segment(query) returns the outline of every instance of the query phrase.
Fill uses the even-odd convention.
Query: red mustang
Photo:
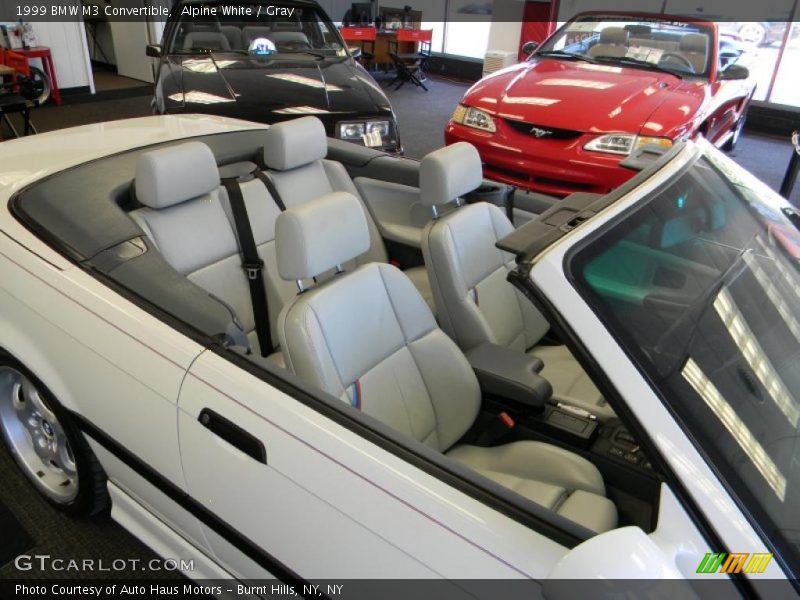
[[[577,191],[606,193],[636,173],[619,164],[635,149],[650,142],[670,147],[672,142],[701,134],[721,148],[731,149],[736,144],[754,88],[747,69],[737,62],[738,53],[720,41],[716,23],[656,15],[605,12],[581,14],[554,33],[526,61],[487,76],[468,90],[446,127],[445,142],[469,141],[479,149],[486,176],[515,186],[562,197]]]

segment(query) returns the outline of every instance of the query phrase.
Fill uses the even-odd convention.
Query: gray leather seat
[[[431,221],[423,231],[422,246],[440,324],[462,350],[467,351],[485,341],[535,355],[545,363],[541,375],[552,384],[554,401],[584,409],[603,419],[613,417],[613,411],[565,345],[545,345],[540,342],[551,326],[534,305],[506,280],[509,271],[515,268],[514,256],[496,248],[496,242],[513,231],[513,226],[503,211],[491,204],[481,202],[461,207]],[[461,142],[430,153],[422,161],[420,169],[421,201],[434,209],[442,207],[481,185],[481,162],[476,149],[468,143]]]
[[[183,46],[184,50],[206,49],[217,50],[230,50],[231,46],[229,40],[224,33],[212,31],[199,31],[189,33],[184,37]]]
[[[600,33],[599,42],[589,49],[588,55],[592,57],[604,56],[617,58],[626,56],[627,50],[627,46],[629,34],[624,28],[612,26],[604,28]]]
[[[190,142],[142,153],[136,165],[135,186],[137,199],[144,207],[131,212],[131,216],[170,265],[189,279],[229,305],[240,320],[256,358],[260,355],[248,282],[241,265],[241,258],[226,192],[221,186],[215,157],[207,145],[199,142]],[[274,242],[274,226],[279,210],[259,181],[252,181],[241,186],[258,250],[267,271],[277,272]],[[270,311],[274,323],[284,299],[293,296],[293,286],[277,278],[265,278]],[[279,364],[283,361],[279,354],[269,358]],[[273,327],[273,344],[278,343]]]
[[[375,223],[348,173],[341,163],[324,159],[327,155],[327,138],[323,123],[317,117],[303,117],[273,125],[265,132],[264,160],[268,173],[287,208],[292,207],[335,191],[347,192],[360,200],[365,208],[370,240],[369,248],[348,266],[363,264],[369,262],[389,262],[386,248]],[[418,266],[405,271],[434,311],[434,303],[425,266]]]
[[[463,353],[438,327],[431,311],[406,275],[390,264],[369,262],[299,294],[282,310],[277,327],[287,364],[298,376],[405,434],[468,465],[484,475],[561,514],[599,532],[616,527],[616,506],[606,498],[604,484],[598,469],[582,457],[547,444],[525,441],[492,448],[457,445],[478,416],[481,400],[478,382]],[[361,204],[351,193],[335,192],[287,210],[279,216],[275,229],[279,272],[286,280],[307,280],[363,254],[370,246],[368,222]]]
[[[709,39],[707,35],[695,33],[687,33],[681,39],[679,45],[679,54],[687,59],[693,67],[695,73],[700,74],[704,73],[707,67],[707,63],[708,45]]]

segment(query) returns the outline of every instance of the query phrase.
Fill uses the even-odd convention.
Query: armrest
[[[505,347],[485,342],[467,352],[466,357],[476,374],[482,391],[533,408],[542,409],[552,395],[552,388],[549,382],[536,373],[544,366],[540,359]]]

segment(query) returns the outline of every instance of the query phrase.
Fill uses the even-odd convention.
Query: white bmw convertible
[[[732,594],[793,593],[800,566],[800,272],[800,216],[783,200],[705,142],[682,144],[665,153],[647,148],[626,163],[639,174],[608,196],[579,193],[552,204],[540,196],[511,193],[482,179],[477,151],[463,142],[437,151],[418,162],[327,139],[320,121],[307,117],[271,126],[208,116],[175,116],[116,121],[0,143],[0,432],[21,470],[40,493],[66,512],[89,514],[104,510],[163,556],[194,558],[193,578],[257,580],[442,579],[475,596],[463,580],[523,580],[547,597],[563,597],[564,580],[683,579],[689,587],[712,579]]]

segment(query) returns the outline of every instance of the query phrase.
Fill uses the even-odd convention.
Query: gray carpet
[[[15,568],[13,560],[20,553],[32,555],[48,554],[53,558],[74,559],[94,559],[109,567],[115,559],[134,559],[149,560],[157,556],[107,516],[93,519],[78,519],[69,517],[54,508],[36,493],[32,486],[22,475],[14,463],[1,439],[0,441],[0,504],[7,506],[14,516],[17,523],[27,535],[29,539],[18,539],[5,530],[0,519],[0,554],[14,552],[13,558],[0,567],[0,579],[77,579],[83,577],[102,579],[125,577],[130,578],[160,579],[169,576],[167,572],[129,570],[86,573],[71,571],[39,570],[38,565],[30,571],[20,571]]]

